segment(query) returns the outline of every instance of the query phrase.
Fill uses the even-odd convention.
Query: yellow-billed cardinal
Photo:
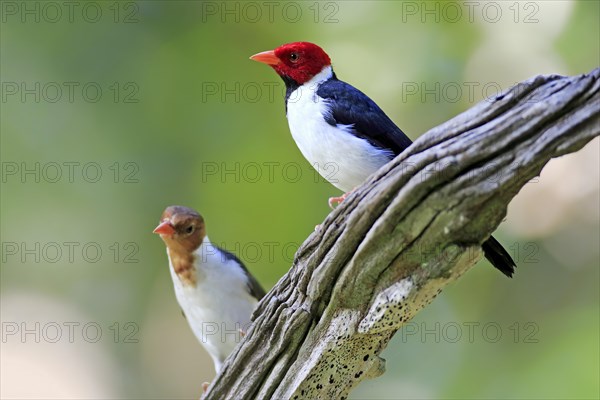
[[[194,334],[213,359],[217,374],[224,360],[233,350],[250,324],[250,317],[258,301],[265,295],[265,291],[236,256],[212,244],[206,234],[206,229],[203,217],[193,209],[181,206],[169,206],[163,213],[159,224],[153,232],[159,234],[166,245],[172,279],[177,300]]]
[[[362,183],[372,174],[408,147],[412,142],[377,105],[374,101],[353,86],[338,79],[332,68],[329,56],[317,45],[307,42],[295,42],[280,46],[274,50],[262,52],[249,57],[253,60],[270,65],[283,80],[286,86],[286,112],[291,134],[303,155],[325,179],[346,193],[342,196],[328,199],[330,205],[341,202],[349,192]],[[486,258],[498,269],[507,276],[512,276],[516,265],[508,253],[495,238],[491,237],[482,245]]]

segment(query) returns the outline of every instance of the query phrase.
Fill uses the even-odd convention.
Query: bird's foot
[[[202,400],[204,397],[209,386],[210,386],[210,382],[203,382],[202,385],[202,394],[199,400]]]
[[[242,330],[243,329],[238,329],[239,333],[241,336],[241,338],[244,338],[246,335],[246,331]]]
[[[328,203],[331,209],[334,209],[334,205],[338,205],[344,201],[349,194],[349,191],[348,193],[344,193],[342,196],[336,197],[331,197],[328,199]]]

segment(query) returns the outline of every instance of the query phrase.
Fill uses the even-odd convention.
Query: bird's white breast
[[[353,128],[345,125],[332,126],[322,117],[330,111],[325,99],[319,97],[316,92],[320,83],[332,77],[332,70],[330,66],[325,68],[308,82],[296,89],[290,96],[287,103],[287,118],[291,133],[302,154],[324,178],[341,190],[348,192],[363,182],[372,174],[390,160],[390,153],[373,146],[366,140],[357,137],[348,132]]]
[[[247,279],[245,273],[234,260],[227,260],[206,237],[203,243],[196,252],[195,268],[197,269],[197,282],[195,286],[182,283],[171,265],[170,269],[174,285],[176,297],[194,334],[212,357],[218,372],[224,359],[228,356],[241,339],[241,331],[247,331],[250,325],[250,316],[257,303],[256,299],[249,294],[247,287]]]

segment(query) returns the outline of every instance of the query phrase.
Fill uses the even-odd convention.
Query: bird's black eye
[[[187,228],[186,228],[185,232],[188,234],[192,233],[194,229],[194,227],[195,226],[191,225]]]
[[[299,57],[298,54],[293,52],[294,53],[290,53],[289,57],[290,61],[295,62],[297,61]]]

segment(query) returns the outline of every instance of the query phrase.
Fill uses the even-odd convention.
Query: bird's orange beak
[[[259,53],[256,54],[250,57],[250,59],[259,62],[269,65],[276,65],[281,63],[281,60],[276,56],[274,50],[269,50],[271,51],[266,51]]]
[[[170,221],[167,220],[162,222],[154,229],[153,233],[160,234],[171,235],[175,233],[175,230],[171,224]]]

